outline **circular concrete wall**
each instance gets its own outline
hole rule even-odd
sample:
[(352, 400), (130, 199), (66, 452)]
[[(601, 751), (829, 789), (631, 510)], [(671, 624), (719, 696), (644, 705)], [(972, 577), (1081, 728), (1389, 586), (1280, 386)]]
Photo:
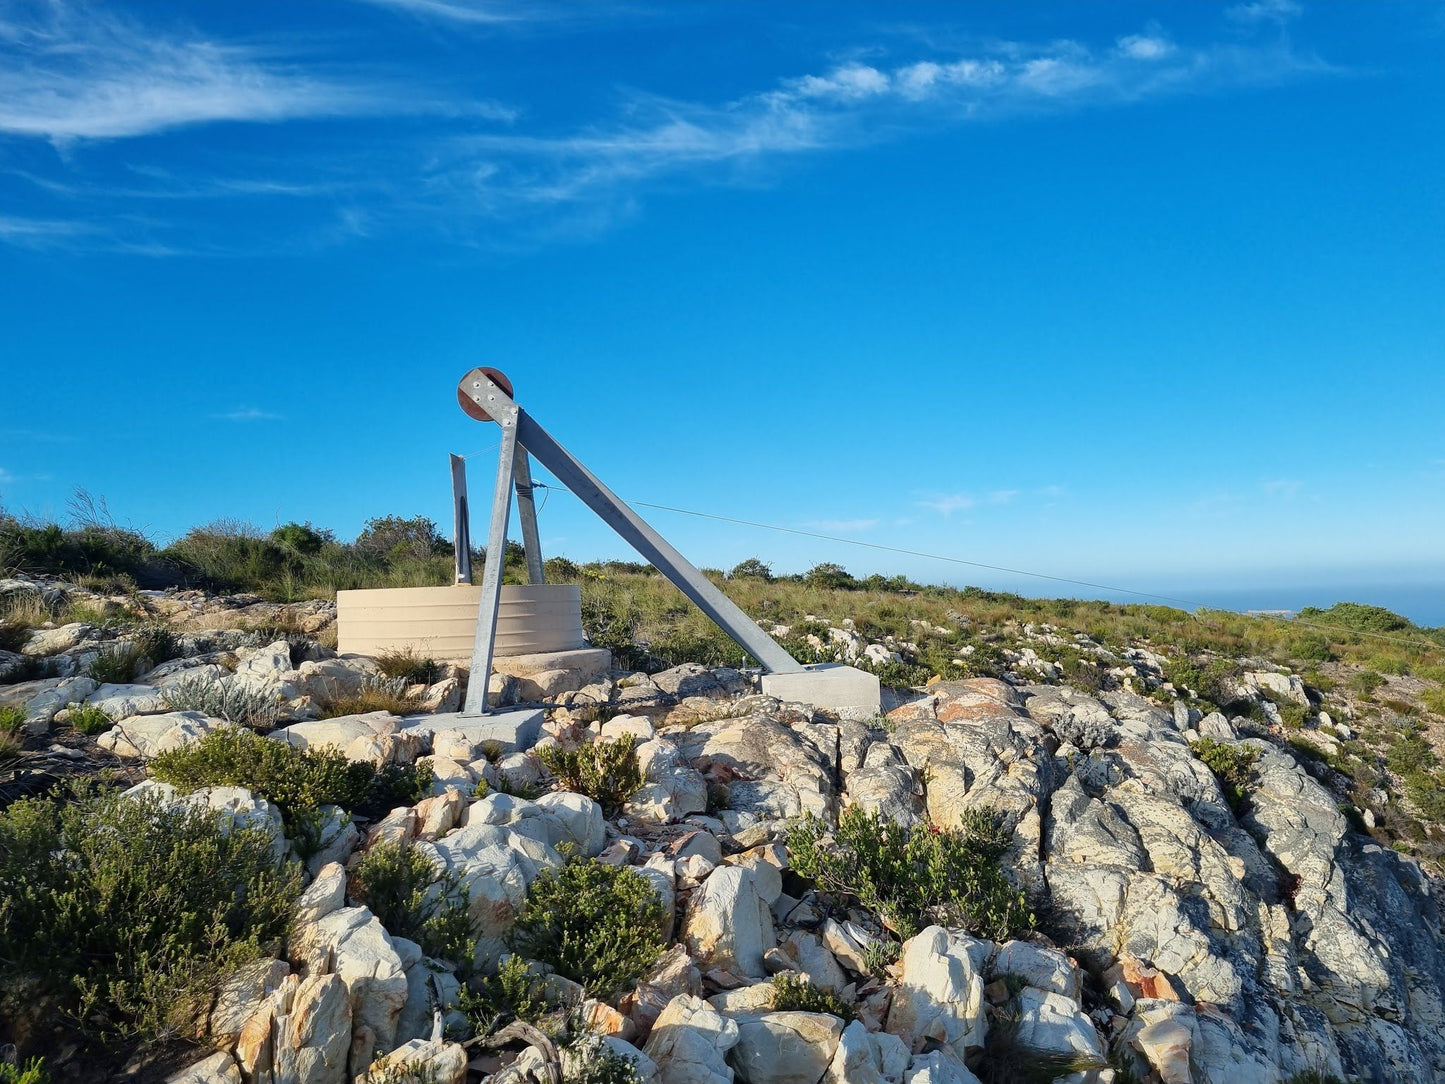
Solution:
[[(368, 655), (409, 650), (422, 657), (465, 664), (471, 660), (481, 588), (472, 584), (441, 587), (354, 590), (337, 592), (339, 653)], [(579, 585), (510, 585), (502, 586), (494, 653), (498, 657), (573, 650), (587, 646), (580, 618), (580, 589)]]

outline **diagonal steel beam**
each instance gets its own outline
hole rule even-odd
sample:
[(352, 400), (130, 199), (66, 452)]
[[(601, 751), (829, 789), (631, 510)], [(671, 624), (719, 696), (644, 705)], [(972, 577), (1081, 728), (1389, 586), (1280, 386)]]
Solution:
[[(805, 669), (697, 569), (510, 398), (508, 393), (479, 368), (464, 377), (461, 391), (496, 421), (504, 415), (515, 419), (517, 442), (677, 587), (769, 673), (792, 673)], [(469, 688), (468, 708), (470, 712), (471, 693)]]

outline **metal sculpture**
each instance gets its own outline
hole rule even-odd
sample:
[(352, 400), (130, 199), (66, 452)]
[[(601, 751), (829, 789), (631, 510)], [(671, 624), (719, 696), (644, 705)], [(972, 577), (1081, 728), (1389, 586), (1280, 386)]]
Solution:
[[(481, 588), (470, 681), (464, 709), (467, 714), (485, 714), (512, 496), (515, 489), (530, 583), (544, 583), (529, 458), (535, 458), (609, 526), (661, 572), (750, 655), (758, 660), (766, 674), (798, 673), (805, 669), (635, 512), (623, 502), (512, 399), (513, 387), (505, 375), (492, 368), (476, 368), (464, 375), (456, 394), (464, 413), (476, 420), (500, 425), (501, 440)], [(471, 582), (470, 557), (463, 557), (468, 541), (464, 462), (453, 456), (453, 481), (457, 512), (457, 582)]]

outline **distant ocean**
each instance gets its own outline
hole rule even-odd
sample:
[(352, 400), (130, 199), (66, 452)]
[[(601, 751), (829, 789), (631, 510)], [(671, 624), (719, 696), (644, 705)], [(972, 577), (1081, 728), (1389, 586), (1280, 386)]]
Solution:
[(1157, 603), (1191, 609), (1203, 606), (1239, 611), (1297, 611), (1306, 606), (1325, 608), (1342, 601), (1380, 606), (1399, 614), (1424, 627), (1445, 627), (1445, 584), (1349, 583), (1320, 586), (1245, 587), (1183, 586), (1143, 582), (1138, 590), (1152, 592), (1154, 597), (1100, 589), (1094, 590), (1040, 580), (997, 578), (991, 583), (981, 578), (971, 581), (990, 589), (1014, 592), (1029, 597), (1106, 598), (1116, 602)]
[(1418, 625), (1428, 627), (1445, 626), (1445, 584), (1412, 585), (1368, 584), (1359, 586), (1291, 587), (1263, 589), (1200, 589), (1159, 592), (1196, 601), (1204, 605), (1233, 610), (1283, 610), (1296, 611), (1307, 606), (1326, 608), (1340, 600), (1380, 606), (1406, 617)]

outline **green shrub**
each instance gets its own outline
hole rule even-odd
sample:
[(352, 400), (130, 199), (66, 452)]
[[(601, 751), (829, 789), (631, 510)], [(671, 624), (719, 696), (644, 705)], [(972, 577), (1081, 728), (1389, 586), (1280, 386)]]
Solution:
[(263, 729), (273, 726), (279, 720), (280, 704), (276, 695), (263, 689), (236, 682), (223, 682), (207, 676), (182, 677), (166, 685), (161, 692), (161, 699), (170, 711), (197, 711), (209, 717), (222, 719), (240, 726)]
[(818, 986), (797, 972), (780, 972), (772, 979), (772, 1010), (777, 1011), (795, 1011), (824, 1013), (839, 1017), (846, 1023), (851, 1022), (856, 1016), (855, 1008), (832, 991)]
[(1354, 674), (1350, 680), (1350, 686), (1358, 694), (1367, 699), (1371, 697), (1375, 691), (1385, 684), (1385, 680), (1382, 675), (1372, 669), (1364, 669)]
[(297, 813), (332, 804), (350, 812), (375, 816), (399, 805), (412, 805), (430, 790), (431, 772), (423, 765), (407, 767), (351, 761), (334, 748), (300, 750), (281, 740), (263, 737), (241, 727), (212, 730), (197, 742), (160, 754), (150, 765), (153, 777), (188, 791), (214, 785), (242, 786), (277, 804), (290, 821)]
[(581, 1032), (565, 1045), (562, 1084), (642, 1084), (643, 1078), (639, 1075), (634, 1061), (603, 1043), (597, 1036)]
[(1298, 660), (1306, 662), (1321, 662), (1330, 661), (1333, 657), (1329, 641), (1323, 636), (1316, 633), (1308, 633), (1298, 637), (1289, 645), (1288, 650)]
[(366, 675), (356, 692), (327, 701), (322, 710), (322, 718), (334, 718), (377, 711), (385, 711), (397, 716), (415, 714), (425, 709), (421, 698), (408, 696), (404, 690), (408, 680), (403, 677), (390, 678), (382, 675)]
[(1438, 715), (1445, 715), (1445, 687), (1427, 688), (1421, 694), (1421, 699), (1427, 710)]
[(542, 764), (569, 791), (586, 795), (601, 804), (605, 815), (611, 817), (639, 790), (645, 781), (635, 753), (635, 739), (631, 734), (614, 740), (589, 742), (570, 751), (554, 744), (537, 751)]
[(73, 704), (68, 709), (68, 724), (84, 734), (91, 736), (97, 735), (107, 730), (113, 725), (113, 721), (99, 706), (91, 704)]
[(907, 689), (924, 686), (934, 675), (934, 671), (928, 666), (894, 660), (878, 663), (860, 660), (859, 666), (873, 673), (878, 677), (880, 684), (890, 688)]
[(906, 828), (855, 805), (843, 813), (833, 834), (822, 819), (810, 814), (791, 825), (787, 838), (793, 871), (816, 882), (822, 891), (857, 901), (875, 914), (901, 939), (907, 940), (925, 926), (935, 923), (964, 929), (995, 940), (1005, 940), (1032, 928), (1035, 920), (1022, 895), (1006, 878), (999, 862), (1011, 844), (995, 815), (983, 810), (964, 810), (958, 828), (943, 829), (921, 823)]
[(1238, 666), (1227, 659), (1217, 658), (1202, 664), (1196, 663), (1187, 658), (1168, 663), (1164, 669), (1165, 678), (1178, 688), (1189, 691), (1198, 699), (1220, 707), (1228, 707), (1234, 698), (1229, 691), (1229, 680), (1238, 674)]
[(1445, 781), (1437, 774), (1418, 771), (1405, 776), (1406, 794), (1425, 819), (1438, 823), (1445, 822)]
[(139, 656), (149, 662), (151, 668), (178, 657), (181, 652), (180, 638), (169, 627), (159, 624), (149, 624), (140, 627), (130, 634)]
[(192, 1032), (197, 1016), (208, 1010), (219, 976), (243, 962), (260, 956), (283, 936), (302, 883), (297, 867), (278, 864), (270, 834), (261, 828), (235, 828), (222, 833), (215, 812), (181, 804), (168, 805), (157, 795), (132, 798), (79, 787), (53, 798), (20, 800), (0, 815), (0, 976), (13, 1013), (34, 1010), (51, 997), (69, 1019), (91, 1035), (155, 1039)]
[(31, 1058), (23, 1065), (13, 1065), (0, 1061), (0, 1084), (50, 1084), (51, 1076), (44, 1068), (43, 1058)]
[(758, 558), (754, 557), (743, 560), (733, 567), (727, 574), (727, 579), (752, 578), (770, 582), (774, 577), (771, 568)]
[(100, 683), (128, 684), (138, 675), (141, 656), (135, 644), (122, 641), (102, 650), (90, 663), (87, 669), (88, 676)]
[(1258, 757), (1258, 751), (1251, 747), (1232, 745), (1207, 738), (1203, 738), (1190, 745), (1196, 757), (1208, 766), (1214, 774), (1226, 799), (1237, 814), (1243, 810), (1248, 798), (1248, 789), (1254, 781), (1254, 765)]
[(4, 773), (18, 764), (22, 756), (25, 730), (26, 713), (24, 708), (10, 706), (0, 707), (0, 773)]
[(1438, 758), (1428, 740), (1418, 734), (1412, 733), (1399, 738), (1390, 746), (1386, 756), (1386, 764), (1396, 775), (1407, 776), (1415, 772), (1433, 768), (1438, 762)]
[(468, 914), (468, 894), (456, 873), (437, 869), (427, 855), (409, 844), (385, 840), (368, 849), (352, 873), (350, 888), (355, 902), (368, 906), (391, 934), (417, 942), (426, 955), (445, 959), (464, 966), (470, 964), (474, 940), (474, 924)]
[(544, 983), (524, 958), (516, 953), (510, 953), (499, 965), (496, 973), (474, 978), (460, 991), (459, 1008), (467, 1018), (475, 1035), (486, 1036), (513, 1018), (535, 1024), (551, 1009), (545, 995)]
[(517, 950), (582, 985), (590, 996), (606, 998), (630, 988), (664, 950), (664, 904), (647, 879), (630, 869), (573, 856), (558, 870), (545, 870), (535, 879), (513, 934)]
[(376, 663), (382, 674), (391, 679), (400, 679), (409, 684), (433, 684), (440, 679), (442, 668), (434, 659), (419, 657), (414, 650), (409, 648), (403, 651), (382, 652), (376, 656)]

